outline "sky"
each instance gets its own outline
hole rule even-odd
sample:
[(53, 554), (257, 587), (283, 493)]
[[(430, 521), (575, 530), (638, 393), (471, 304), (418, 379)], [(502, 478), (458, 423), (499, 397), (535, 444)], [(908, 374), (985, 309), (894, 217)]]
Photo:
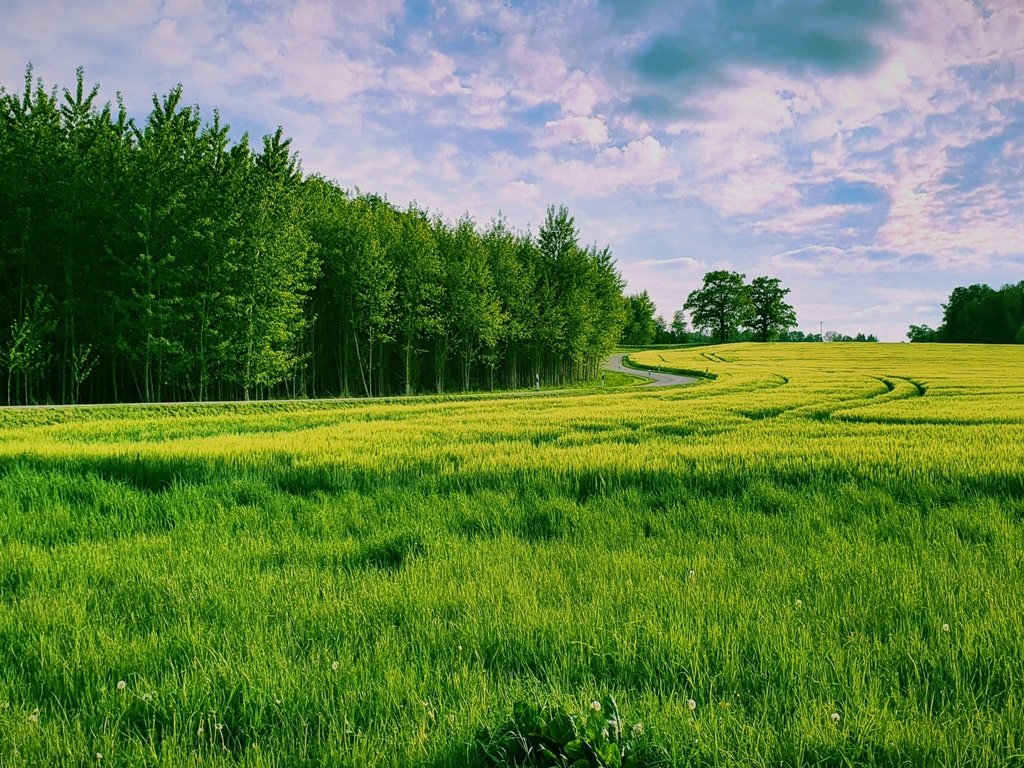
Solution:
[(646, 290), (669, 320), (709, 270), (723, 269), (781, 278), (804, 332), (874, 333), (884, 340), (902, 341), (910, 323), (939, 325), (943, 303), (955, 286), (1024, 280), (1024, 4), (1021, 0), (675, 0), (337, 0), (30, 0), (0, 0), (0, 85), (20, 93), (29, 62), (46, 86), (72, 86), (78, 65), (109, 101), (120, 90), (131, 113), (143, 121), (154, 96), (182, 83), (186, 101), (258, 138), (282, 125), (308, 173), (318, 173), (348, 188), (379, 193), (401, 208), (411, 201), (453, 220), (467, 211), (483, 226), (501, 212), (513, 229), (538, 228), (549, 204), (567, 204), (584, 243), (611, 247), (630, 292)]

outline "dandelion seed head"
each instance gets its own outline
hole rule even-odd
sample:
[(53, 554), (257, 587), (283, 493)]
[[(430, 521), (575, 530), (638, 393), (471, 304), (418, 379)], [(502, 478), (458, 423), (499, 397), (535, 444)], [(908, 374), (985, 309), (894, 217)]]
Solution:
[(595, 712), (601, 712), (601, 704), (599, 701), (595, 700), (591, 702), (591, 709)]
[(96, 759), (97, 761), (101, 761), (103, 760), (103, 756), (102, 753), (97, 752), (96, 755)]
[(695, 711), (697, 704), (695, 700), (694, 699), (690, 699), (686, 702), (688, 707), (691, 711)]
[(947, 622), (942, 625), (942, 631), (945, 632), (950, 632), (950, 626)]
[(831, 714), (831, 718), (833, 722), (839, 722), (841, 718), (841, 716), (838, 712), (834, 712)]
[(116, 687), (119, 691), (124, 690), (125, 690), (126, 686), (126, 681), (122, 680), (119, 680)]
[(331, 669), (334, 671), (337, 671), (339, 667), (339, 662), (337, 661), (333, 661), (331, 665)]

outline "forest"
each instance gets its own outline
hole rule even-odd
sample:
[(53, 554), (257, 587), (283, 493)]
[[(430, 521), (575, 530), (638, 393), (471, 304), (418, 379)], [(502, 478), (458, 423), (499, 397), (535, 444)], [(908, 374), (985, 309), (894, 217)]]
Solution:
[(1024, 343), (1024, 280), (1015, 284), (1007, 284), (998, 289), (982, 284), (954, 288), (943, 308), (943, 320), (937, 330), (925, 325), (911, 325), (906, 337), (913, 342), (990, 343), (1001, 344)]
[(80, 68), (74, 89), (46, 89), (28, 68), (22, 93), (0, 90), (0, 401), (8, 404), (191, 401), (447, 392), (569, 383), (593, 376), (622, 333), (627, 318), (622, 280), (609, 249), (583, 245), (567, 208), (551, 206), (538, 233), (511, 231), (500, 215), (483, 227), (466, 215), (453, 222), (414, 205), (401, 210), (379, 195), (347, 190), (317, 174), (305, 174), (281, 127), (252, 147), (247, 134), (235, 141), (216, 111), (205, 121), (199, 107), (185, 103), (181, 86), (153, 99), (152, 110), (141, 125), (130, 117), (122, 99), (100, 105), (99, 86), (87, 87)]

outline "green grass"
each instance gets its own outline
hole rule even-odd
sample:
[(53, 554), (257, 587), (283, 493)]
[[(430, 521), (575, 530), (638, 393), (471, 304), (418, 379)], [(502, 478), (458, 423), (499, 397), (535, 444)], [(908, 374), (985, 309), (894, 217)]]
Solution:
[(507, 723), (518, 700), (579, 710), (609, 694), (674, 765), (1013, 765), (1024, 760), (1024, 528), (1023, 422), (1019, 403), (1024, 354), (1011, 348), (928, 349), (891, 345), (859, 353), (826, 345), (735, 345), (677, 352), (677, 368), (707, 367), (719, 378), (681, 389), (610, 388), (568, 393), (381, 402), (6, 411), (0, 414), (0, 765), (462, 766), (477, 761), (476, 736)]

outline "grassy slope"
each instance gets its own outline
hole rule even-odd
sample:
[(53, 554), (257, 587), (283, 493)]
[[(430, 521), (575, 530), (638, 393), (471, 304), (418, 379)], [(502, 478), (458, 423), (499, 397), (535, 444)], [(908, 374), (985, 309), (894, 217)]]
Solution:
[(1024, 754), (1020, 693), (1024, 675), (1024, 509), (1020, 446), (1024, 444), (1024, 350), (1014, 347), (786, 344), (633, 353), (638, 363), (717, 373), (718, 379), (678, 390), (632, 389), (445, 401), (3, 412), (0, 425), (0, 765), (94, 765), (99, 752), (107, 765), (462, 765), (478, 728), (502, 722), (517, 699), (581, 703), (610, 692), (678, 764), (1001, 765)]

